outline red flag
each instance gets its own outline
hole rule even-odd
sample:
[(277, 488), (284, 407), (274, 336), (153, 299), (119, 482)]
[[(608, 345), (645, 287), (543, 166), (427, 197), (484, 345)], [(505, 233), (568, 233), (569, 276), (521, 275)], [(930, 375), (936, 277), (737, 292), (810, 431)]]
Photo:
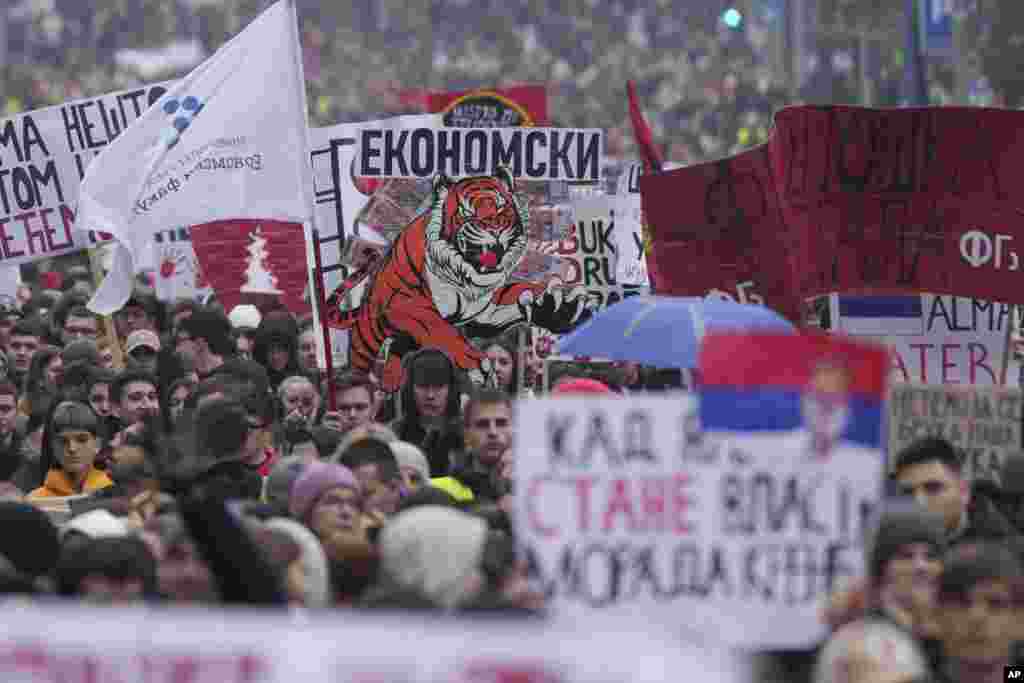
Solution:
[(651, 173), (661, 172), (663, 166), (663, 158), (661, 152), (654, 143), (652, 133), (639, 106), (636, 93), (635, 83), (631, 80), (627, 82), (630, 116), (635, 138), (640, 150), (646, 172)]
[(301, 224), (275, 221), (230, 220), (213, 222), (192, 227), (191, 232), (193, 246), (205, 276), (227, 311), (240, 303), (262, 303), (268, 301), (279, 301), (298, 316), (311, 311), (310, 305), (303, 297), (307, 282), (305, 240)]

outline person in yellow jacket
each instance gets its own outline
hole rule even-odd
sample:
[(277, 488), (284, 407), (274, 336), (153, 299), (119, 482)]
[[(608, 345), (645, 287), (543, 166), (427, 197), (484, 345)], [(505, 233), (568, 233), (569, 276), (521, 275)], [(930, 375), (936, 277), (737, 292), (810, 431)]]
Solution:
[(88, 404), (74, 401), (63, 401), (55, 407), (44, 432), (41, 457), (46, 473), (43, 485), (30, 492), (28, 500), (78, 495), (92, 492), (113, 485), (112, 479), (94, 466), (99, 449), (98, 433), (99, 429), (99, 419)]

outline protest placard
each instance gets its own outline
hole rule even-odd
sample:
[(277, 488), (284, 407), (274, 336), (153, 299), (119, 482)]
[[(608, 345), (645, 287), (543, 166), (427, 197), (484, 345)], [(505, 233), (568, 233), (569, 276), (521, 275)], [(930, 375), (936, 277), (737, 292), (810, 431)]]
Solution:
[(599, 182), (603, 150), (603, 131), (598, 129), (536, 128), (444, 128), (431, 126), (404, 130), (396, 130), (367, 127), (360, 128), (358, 144), (358, 175), (369, 178), (431, 178), (439, 174), (454, 178), (488, 175), (499, 166), (506, 166), (516, 178), (538, 181), (550, 180)]
[[(619, 197), (602, 197), (575, 200), (572, 204), (573, 218), (572, 230), (559, 241), (556, 254), (562, 258), (561, 277), (567, 285), (584, 287), (601, 308), (615, 303), (626, 297), (646, 293), (647, 287), (633, 283), (620, 283), (618, 276), (618, 261), (620, 246), (616, 237), (618, 233), (619, 212), (622, 208)], [(626, 253), (631, 257), (636, 254), (638, 247), (632, 243)]]
[(930, 386), (919, 384), (897, 384), (890, 389), (888, 439), (889, 452), (894, 455), (916, 440), (927, 437), (938, 437), (948, 440), (962, 455), (966, 475), (973, 479), (990, 481), (1000, 485), (1002, 465), (1008, 457), (1016, 456), (1023, 451), (1022, 428), (1024, 393), (1018, 388), (1000, 387)]
[(522, 402), (516, 406), (518, 423), (537, 425), (516, 436), (516, 517), (519, 536), (530, 552), (532, 575), (560, 610), (577, 618), (632, 614), (706, 629), (743, 647), (805, 647), (823, 634), (815, 610), (836, 580), (861, 573), (862, 509), (876, 498), (881, 474), (881, 453), (875, 450), (868, 460), (836, 458), (826, 466), (812, 467), (784, 449), (759, 449), (737, 444), (727, 447), (701, 433), (695, 396), (637, 396), (629, 398), (563, 397)]
[[(754, 552), (769, 546), (784, 554), (782, 575), (793, 571), (784, 587), (772, 592), (748, 591), (749, 600), (742, 604), (723, 599), (720, 606), (738, 619), (747, 614), (742, 637), (763, 645), (798, 648), (811, 644), (824, 633), (816, 609), (837, 578), (862, 574), (865, 533), (873, 508), (881, 496), (884, 471), (883, 419), (889, 355), (882, 346), (821, 335), (709, 334), (702, 343), (699, 369), (701, 378), (700, 411), (702, 427), (727, 457), (731, 467), (716, 489), (722, 501), (718, 542)], [(795, 599), (784, 600), (797, 586)], [(772, 601), (786, 611), (771, 609)]]
[[(694, 676), (710, 683), (748, 683), (752, 680), (749, 660), (721, 649), (689, 643), (639, 620), (592, 622), (584, 629), (567, 620), (512, 622), (383, 616), (368, 614), (338, 616), (195, 609), (98, 608), (8, 603), (8, 617), (0, 626), (0, 680), (42, 683), (284, 683), (299, 680), (310, 683), (600, 683), (667, 683)], [(340, 638), (348, 646), (337, 647)]]
[(829, 301), (831, 330), (845, 334), (873, 339), (887, 345), (893, 352), (892, 381), (931, 384), (999, 385), (1003, 383), (1002, 374), (1009, 354), (1007, 328), (1011, 324), (1010, 305), (947, 295), (919, 294), (883, 296), (865, 296), (832, 294)]
[(73, 230), (80, 182), (89, 163), (115, 138), (165, 92), (168, 84), (160, 83), (112, 93), (19, 114), (0, 120), (0, 266), (14, 265), (73, 252), (104, 241), (104, 236), (91, 233), (78, 233)]

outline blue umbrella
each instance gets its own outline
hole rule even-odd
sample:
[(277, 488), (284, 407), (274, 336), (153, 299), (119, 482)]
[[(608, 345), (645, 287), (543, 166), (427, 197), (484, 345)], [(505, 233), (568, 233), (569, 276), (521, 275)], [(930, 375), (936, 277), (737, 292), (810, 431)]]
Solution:
[(763, 306), (692, 297), (634, 296), (625, 299), (597, 313), (589, 320), (561, 339), (558, 345), (558, 353), (563, 355), (597, 357), (636, 362), (662, 368), (696, 368), (701, 340), (707, 331), (746, 331), (795, 332), (794, 326), (775, 312)]

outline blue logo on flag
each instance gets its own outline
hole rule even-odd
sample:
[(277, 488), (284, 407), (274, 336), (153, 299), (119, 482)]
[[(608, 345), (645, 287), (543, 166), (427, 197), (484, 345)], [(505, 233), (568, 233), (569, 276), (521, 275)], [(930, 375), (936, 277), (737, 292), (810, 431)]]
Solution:
[(162, 141), (168, 149), (173, 148), (178, 142), (181, 136), (190, 125), (193, 120), (203, 110), (203, 104), (197, 97), (189, 95), (183, 98), (169, 98), (162, 105), (163, 112), (171, 119), (172, 126), (163, 133)]

